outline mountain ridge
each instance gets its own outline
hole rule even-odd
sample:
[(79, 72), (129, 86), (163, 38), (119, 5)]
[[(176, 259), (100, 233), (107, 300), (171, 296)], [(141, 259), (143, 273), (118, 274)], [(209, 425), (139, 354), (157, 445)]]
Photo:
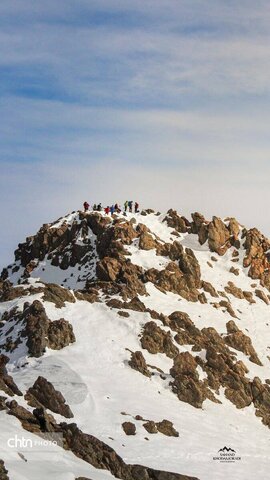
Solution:
[[(200, 439), (205, 434), (214, 453), (226, 442), (239, 450), (245, 431), (255, 429), (263, 440), (268, 436), (270, 397), (268, 370), (268, 353), (269, 333), (267, 319), (270, 297), (269, 240), (256, 229), (246, 229), (233, 218), (207, 220), (199, 213), (192, 214), (190, 221), (172, 209), (163, 215), (150, 210), (135, 214), (109, 216), (95, 212), (73, 212), (55, 222), (43, 225), (36, 235), (27, 238), (15, 252), (15, 262), (2, 271), (0, 283), (0, 352), (4, 364), (2, 388), (7, 396), (3, 404), (10, 414), (21, 420), (21, 408), (29, 409), (29, 393), (38, 378), (46, 391), (48, 381), (62, 395), (75, 420), (74, 427), (65, 426), (61, 415), (60, 424), (45, 415), (52, 415), (51, 407), (32, 397), (37, 409), (46, 408), (23, 425), (45, 423), (49, 429), (62, 430), (68, 448), (102, 469), (106, 463), (95, 463), (86, 447), (92, 440), (98, 449), (99, 442), (84, 436), (92, 434), (115, 449), (121, 458), (126, 455), (122, 434), (129, 446), (128, 463), (133, 464), (139, 460), (149, 468), (139, 473), (122, 473), (110, 466), (112, 473), (130, 478), (177, 478), (151, 472), (151, 468), (182, 472), (206, 480), (208, 469), (214, 474), (214, 467), (209, 460), (206, 468), (196, 462), (196, 448), (201, 452)], [(240, 444), (229, 421), (222, 426), (222, 411), (236, 424), (239, 417)], [(79, 378), (78, 391), (71, 394), (69, 385), (74, 374)], [(205, 433), (194, 425), (193, 416), (208, 425)], [(84, 404), (85, 412), (96, 412), (91, 425), (79, 406)], [(10, 374), (23, 395), (14, 394)], [(221, 444), (214, 446), (211, 436), (213, 428)], [(74, 437), (85, 446), (80, 449), (69, 439)], [(54, 366), (58, 365), (65, 382), (61, 382)], [(230, 478), (241, 478), (236, 467)], [(168, 453), (167, 461), (161, 452), (162, 447)], [(215, 478), (225, 478), (221, 469)], [(18, 404), (9, 403), (14, 395)], [(184, 434), (186, 446), (179, 442)], [(192, 444), (188, 439), (188, 430), (192, 431), (191, 436)], [(174, 457), (180, 448), (180, 460)], [(187, 419), (181, 420), (184, 411)], [(191, 454), (193, 463), (187, 461)], [(131, 421), (123, 422), (125, 416)], [(232, 444), (230, 434), (236, 444)]]

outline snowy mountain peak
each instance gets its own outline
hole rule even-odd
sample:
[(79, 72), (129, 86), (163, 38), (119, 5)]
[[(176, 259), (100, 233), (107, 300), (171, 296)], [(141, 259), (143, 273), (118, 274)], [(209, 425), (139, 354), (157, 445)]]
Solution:
[[(258, 433), (262, 455), (259, 463), (267, 467), (266, 442), (268, 435), (270, 399), (269, 358), (270, 339), (268, 322), (270, 297), (269, 240), (256, 229), (247, 230), (233, 218), (207, 220), (196, 211), (189, 220), (170, 209), (165, 215), (147, 210), (140, 213), (107, 215), (102, 212), (74, 212), (50, 224), (44, 224), (38, 232), (19, 245), (15, 253), (15, 262), (2, 271), (0, 283), (0, 387), (2, 391), (3, 422), (9, 423), (7, 413), (17, 419), (16, 429), (23, 428), (35, 435), (41, 431), (60, 433), (68, 450), (63, 475), (71, 471), (75, 461), (77, 471), (85, 473), (85, 462), (91, 464), (90, 478), (99, 479), (116, 477), (125, 480), (147, 480), (201, 478), (228, 478), (222, 469), (217, 476), (216, 462), (202, 460), (211, 457), (226, 448), (237, 453), (248, 446), (249, 435)], [(4, 460), (16, 480), (16, 463), (7, 448)], [(247, 459), (249, 471), (260, 479), (254, 459)], [(34, 469), (30, 460), (24, 478), (32, 480)], [(230, 473), (230, 478), (240, 480), (238, 467)], [(95, 468), (108, 469), (100, 477)], [(181, 473), (168, 474), (168, 470)], [(183, 472), (193, 477), (181, 476)]]

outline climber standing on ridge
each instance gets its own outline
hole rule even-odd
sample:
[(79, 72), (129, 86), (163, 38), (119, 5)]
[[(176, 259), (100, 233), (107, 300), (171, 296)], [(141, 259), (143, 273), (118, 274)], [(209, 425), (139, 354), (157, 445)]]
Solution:
[(115, 209), (114, 205), (111, 205), (110, 210), (111, 215), (113, 215), (115, 210)]
[(135, 202), (135, 213), (138, 213), (139, 211), (139, 206), (138, 202)]
[(130, 214), (131, 212), (132, 214), (133, 201), (129, 201), (128, 204)]
[(124, 204), (124, 212), (126, 213), (128, 208), (129, 202), (126, 200)]
[(84, 212), (87, 212), (88, 211), (90, 206), (86, 200), (83, 205), (84, 209)]
[(102, 211), (102, 206), (100, 202), (97, 207), (97, 209), (99, 212)]
[(105, 209), (104, 207), (105, 214), (109, 215), (110, 211), (110, 207), (108, 205)]

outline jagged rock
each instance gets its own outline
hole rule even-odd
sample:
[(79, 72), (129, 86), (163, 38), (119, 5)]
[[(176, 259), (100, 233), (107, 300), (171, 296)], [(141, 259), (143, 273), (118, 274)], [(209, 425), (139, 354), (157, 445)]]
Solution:
[(217, 292), (213, 286), (210, 282), (202, 281), (202, 288), (203, 288), (205, 292), (209, 293), (212, 297), (218, 297), (218, 293)]
[(73, 414), (69, 406), (65, 403), (65, 399), (60, 391), (55, 390), (55, 389), (51, 382), (50, 382), (40, 375), (32, 387), (30, 387), (25, 395), (26, 400), (28, 401), (29, 405), (36, 407), (44, 406), (52, 411), (68, 418), (72, 418)]
[(167, 216), (164, 218), (163, 222), (166, 222), (169, 227), (174, 229), (178, 232), (182, 233), (186, 233), (190, 224), (187, 219), (183, 218), (185, 217), (180, 217), (176, 211), (172, 209), (171, 209), (167, 212)]
[(194, 375), (197, 376), (196, 373), (197, 363), (193, 356), (188, 352), (182, 352), (177, 355), (174, 359), (174, 364), (170, 371), (171, 375), (175, 377), (180, 374), (190, 375)]
[(250, 267), (248, 274), (252, 279), (260, 279), (261, 285), (266, 287), (269, 291), (270, 285), (270, 274), (269, 267), (270, 269), (269, 257), (267, 253), (270, 247), (270, 243), (268, 239), (261, 234), (255, 227), (245, 232), (246, 239), (245, 240), (244, 247), (246, 250), (246, 255), (243, 261), (244, 267)]
[(49, 323), (48, 330), (48, 347), (52, 349), (57, 350), (61, 349), (76, 341), (72, 326), (69, 322), (62, 318), (60, 319)]
[(160, 422), (156, 423), (157, 429), (159, 432), (167, 436), (170, 436), (179, 437), (179, 431), (178, 433), (174, 427), (172, 422), (165, 419), (164, 419)]
[(9, 480), (8, 471), (5, 467), (3, 460), (0, 460), (0, 480)]
[(141, 340), (142, 347), (149, 351), (149, 352), (153, 354), (160, 353), (164, 353), (170, 358), (174, 358), (178, 353), (178, 349), (173, 343), (172, 338), (170, 332), (166, 332), (157, 326), (155, 322), (151, 321), (144, 325), (143, 334)]
[(237, 316), (234, 311), (229, 301), (221, 300), (217, 305), (220, 307), (224, 307), (227, 311), (233, 318), (237, 318)]
[(29, 306), (25, 304), (24, 316), (26, 325), (25, 329), (25, 333), (27, 337), (27, 346), (29, 350), (29, 356), (39, 357), (44, 354), (47, 342), (47, 335), (49, 324), (49, 320), (47, 316), (44, 308), (42, 304), (37, 299)]
[(147, 421), (147, 422), (143, 424), (143, 426), (148, 433), (150, 434), (154, 434), (158, 433), (158, 429), (156, 423), (153, 421)]
[(208, 237), (208, 223), (210, 223), (205, 220), (204, 216), (197, 212), (191, 214), (193, 221), (191, 225), (191, 232), (195, 234), (198, 234), (200, 244), (204, 244), (206, 241)]
[(232, 320), (227, 326), (227, 330), (228, 334), (225, 338), (225, 342), (230, 346), (235, 349), (241, 351), (246, 355), (249, 356), (250, 361), (258, 365), (262, 365), (256, 353), (251, 341), (249, 337), (239, 330), (235, 323), (232, 326)]
[(222, 221), (220, 218), (214, 216), (208, 227), (208, 241), (210, 250), (219, 254), (220, 255), (224, 255), (230, 246), (230, 241), (229, 243), (230, 235), (230, 231)]
[(187, 300), (195, 302), (198, 301), (199, 292), (195, 286), (198, 279), (194, 279), (190, 274), (185, 275), (175, 263), (172, 262), (167, 265), (165, 269), (160, 271), (153, 268), (145, 272), (144, 277), (146, 282), (149, 281), (153, 283), (159, 289), (164, 292), (170, 292), (178, 294)]
[(200, 266), (196, 257), (194, 253), (191, 249), (187, 248), (186, 247), (185, 253), (183, 250), (183, 253), (179, 260), (179, 266), (182, 272), (184, 273), (187, 280), (187, 284), (192, 288), (200, 288), (201, 286), (201, 275)]
[(237, 276), (239, 276), (239, 269), (232, 266), (229, 271), (231, 272), (229, 273), (232, 273)]
[(142, 352), (138, 351), (134, 352), (132, 352), (130, 361), (128, 362), (130, 366), (134, 369), (138, 371), (144, 375), (148, 377), (151, 377), (151, 372), (148, 370), (146, 362)]
[(236, 287), (236, 286), (233, 282), (229, 281), (227, 285), (227, 286), (224, 287), (224, 290), (228, 293), (239, 299), (243, 299), (245, 298), (243, 292), (240, 288)]
[(65, 306), (65, 302), (74, 303), (75, 303), (75, 299), (72, 293), (68, 290), (56, 284), (52, 284), (49, 283), (45, 284), (44, 296), (41, 298), (45, 301), (52, 302), (55, 304), (56, 308), (61, 308)]
[(243, 291), (244, 298), (251, 304), (256, 303), (256, 301), (254, 300), (252, 292), (247, 291)]
[(252, 394), (253, 398), (253, 402), (256, 409), (256, 415), (262, 418), (263, 423), (269, 427), (270, 427), (270, 388), (268, 384), (262, 384), (261, 380), (257, 377), (255, 377), (251, 385)]
[(141, 223), (137, 225), (136, 230), (139, 235), (139, 248), (143, 250), (149, 250), (154, 249), (157, 247), (158, 243), (157, 241), (146, 226)]
[(157, 255), (168, 257), (173, 261), (179, 260), (182, 257), (183, 253), (183, 248), (181, 244), (177, 241), (172, 242), (174, 243), (158, 243), (157, 248), (156, 246)]
[(9, 376), (6, 368), (7, 362), (8, 364), (9, 359), (6, 355), (2, 354), (0, 354), (0, 390), (4, 391), (7, 395), (13, 396), (15, 395), (13, 394), (22, 396), (22, 393), (17, 386), (13, 380), (13, 379), (10, 375)]
[(40, 425), (37, 419), (34, 414), (30, 412), (25, 408), (19, 405), (18, 405), (17, 401), (13, 400), (11, 401), (6, 403), (6, 404), (8, 408), (8, 414), (14, 416), (19, 419), (24, 429), (33, 433), (37, 433), (40, 432)]
[(126, 435), (135, 435), (136, 433), (136, 427), (134, 423), (130, 422), (124, 422), (122, 425), (122, 427)]
[(265, 293), (261, 290), (260, 289), (256, 289), (255, 291), (255, 295), (263, 301), (268, 305), (269, 305), (269, 300)]
[(96, 269), (96, 273), (98, 278), (103, 281), (112, 281), (112, 282), (116, 281), (119, 274), (122, 268), (122, 266), (121, 262), (117, 259), (115, 258), (105, 257), (99, 262), (98, 263)]

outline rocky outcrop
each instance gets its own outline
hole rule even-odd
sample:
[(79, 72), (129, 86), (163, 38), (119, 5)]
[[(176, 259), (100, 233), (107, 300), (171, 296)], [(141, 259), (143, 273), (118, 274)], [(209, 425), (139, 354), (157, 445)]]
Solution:
[(4, 391), (7, 395), (13, 396), (16, 395), (22, 395), (22, 393), (17, 386), (10, 375), (9, 375), (7, 371), (6, 366), (9, 360), (9, 359), (6, 355), (0, 354), (0, 390)]
[(189, 221), (184, 217), (179, 216), (177, 212), (175, 210), (171, 209), (167, 212), (167, 214), (165, 218), (164, 218), (163, 222), (166, 222), (169, 227), (180, 233), (186, 233), (191, 225)]
[(242, 352), (249, 357), (250, 361), (258, 365), (262, 365), (262, 364), (258, 357), (252, 344), (251, 339), (240, 330), (234, 322), (235, 321), (231, 321), (227, 323), (227, 330), (228, 334), (225, 338), (225, 342), (230, 346)]
[(73, 294), (67, 289), (60, 286), (56, 284), (52, 284), (49, 283), (45, 284), (44, 294), (42, 298), (45, 301), (52, 302), (55, 304), (56, 308), (61, 308), (65, 306), (65, 302), (74, 303), (76, 301)]
[(165, 331), (161, 328), (157, 326), (155, 322), (151, 321), (152, 322), (148, 322), (144, 325), (143, 334), (141, 338), (141, 343), (142, 347), (149, 351), (149, 352), (153, 354), (160, 353), (164, 353), (170, 358), (174, 358), (178, 353), (178, 349), (174, 344), (170, 332)]
[(39, 376), (32, 387), (30, 387), (25, 395), (26, 400), (27, 400), (29, 405), (33, 406), (38, 408), (42, 406), (49, 409), (55, 413), (57, 413), (67, 418), (72, 418), (73, 414), (70, 408), (66, 403), (64, 398), (60, 391), (57, 391), (51, 383), (43, 377)]
[(27, 341), (26, 343), (29, 351), (29, 355), (35, 357), (39, 357), (43, 355), (45, 351), (47, 343), (47, 335), (49, 324), (49, 320), (46, 314), (44, 307), (40, 301), (36, 300), (30, 305), (25, 303), (24, 307), (25, 334), (27, 337)]
[(63, 318), (49, 323), (47, 336), (48, 338), (47, 346), (52, 349), (57, 350), (61, 349), (76, 341), (75, 336), (73, 332), (73, 328), (71, 324)]
[(151, 373), (148, 369), (147, 364), (143, 355), (142, 352), (138, 351), (134, 352), (132, 352), (130, 361), (128, 362), (131, 367), (144, 375), (148, 377), (151, 377)]
[(0, 480), (9, 480), (8, 471), (5, 467), (4, 463), (1, 459), (0, 462)]
[(40, 301), (36, 300), (30, 305), (26, 302), (24, 306), (24, 311), (22, 315), (22, 320), (25, 325), (24, 335), (28, 338), (26, 343), (29, 351), (29, 355), (35, 357), (39, 357), (43, 355), (47, 347), (58, 350), (74, 342), (75, 338), (71, 324), (64, 319), (56, 320), (58, 321), (51, 322), (47, 316), (44, 307)]
[(246, 255), (243, 261), (243, 267), (249, 267), (248, 275), (253, 279), (259, 279), (262, 286), (265, 286), (269, 291), (270, 287), (270, 260), (268, 252), (270, 248), (270, 244), (269, 240), (265, 237), (255, 228), (249, 230), (244, 232), (245, 236), (244, 248), (246, 249)]
[(177, 394), (179, 400), (186, 402), (197, 408), (201, 408), (204, 401), (211, 394), (210, 389), (208, 392), (207, 386), (203, 382), (199, 380), (199, 376), (196, 370), (197, 366), (197, 363), (193, 357), (189, 352), (184, 352), (178, 354), (174, 359), (173, 367), (169, 370), (174, 380), (172, 386), (173, 392)]

